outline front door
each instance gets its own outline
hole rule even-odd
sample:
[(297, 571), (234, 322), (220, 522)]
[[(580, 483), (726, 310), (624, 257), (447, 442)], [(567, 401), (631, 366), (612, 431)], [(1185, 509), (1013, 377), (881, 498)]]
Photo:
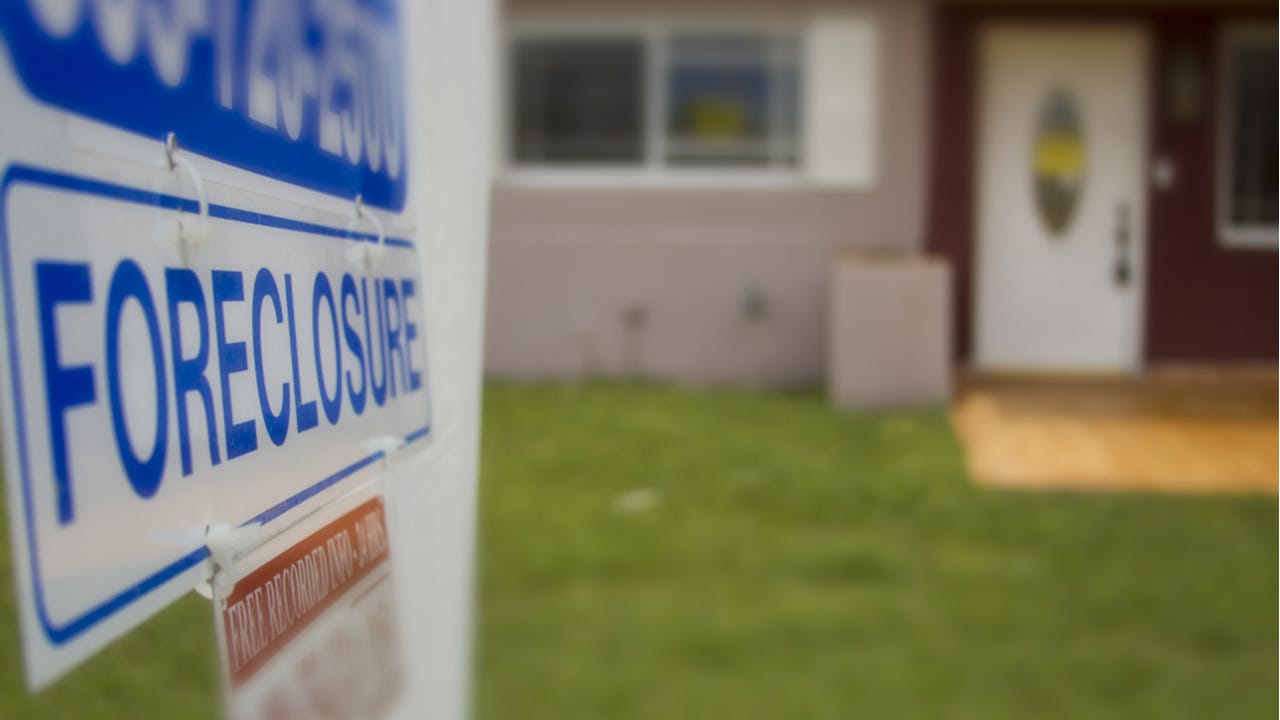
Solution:
[(1140, 363), (1145, 212), (1144, 193), (1146, 44), (1141, 29), (1103, 25), (1079, 26), (992, 25), (980, 35), (980, 90), (978, 130), (975, 362), (981, 370), (1126, 372), (1137, 370)]

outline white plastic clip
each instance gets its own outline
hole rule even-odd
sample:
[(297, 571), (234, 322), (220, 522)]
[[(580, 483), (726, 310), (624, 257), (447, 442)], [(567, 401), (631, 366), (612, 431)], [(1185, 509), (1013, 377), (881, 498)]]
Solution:
[(389, 460), (392, 455), (400, 448), (405, 445), (405, 441), (401, 438), (395, 436), (388, 435), (384, 436), (376, 436), (367, 440), (364, 447), (371, 452), (382, 452), (384, 460)]
[(389, 435), (370, 437), (365, 443), (366, 451), (382, 453), (382, 463), (385, 473), (383, 480), (389, 486), (393, 473), (393, 458), (396, 452), (407, 443), (401, 438)]
[(362, 240), (346, 247), (346, 258), (351, 264), (363, 266), (364, 271), (368, 273), (371, 269), (372, 265), (386, 253), (386, 240), (383, 225), (376, 215), (365, 210), (362, 195), (356, 196), (353, 215), (347, 225), (346, 230), (350, 235), (360, 221), (368, 221), (376, 231), (377, 243), (372, 245)]
[(187, 223), (180, 208), (177, 222), (180, 246), (184, 265), (189, 265), (189, 253), (191, 249), (201, 246), (210, 240), (212, 233), (209, 223), (209, 206), (204, 183), (196, 167), (186, 158), (179, 151), (176, 135), (170, 131), (166, 137), (164, 145), (165, 157), (165, 164), (170, 171), (180, 168), (189, 176), (196, 193), (199, 211), (199, 222)]
[(212, 524), (207, 527), (205, 540), (213, 566), (212, 573), (206, 586), (198, 586), (197, 590), (207, 597), (216, 601), (224, 601), (232, 592), (238, 579), (235, 574), (235, 562), (245, 554), (261, 544), (261, 525), (257, 524), (235, 527), (224, 524)]

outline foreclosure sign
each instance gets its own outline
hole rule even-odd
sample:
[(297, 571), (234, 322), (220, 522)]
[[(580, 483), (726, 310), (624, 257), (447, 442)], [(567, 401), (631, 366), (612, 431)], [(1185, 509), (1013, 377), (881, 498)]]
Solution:
[(155, 139), (173, 131), (195, 153), (295, 185), (346, 198), (361, 194), (370, 205), (395, 210), (402, 208), (407, 194), (398, 3), (393, 0), (196, 0), (165, 2), (102, 2), (91, 0), (16, 0), (0, 4), (0, 14), (11, 72), (19, 76), (27, 96), (72, 113)]
[(46, 683), (209, 576), (209, 527), (269, 527), (374, 475), (390, 447), (422, 440), (430, 428), (421, 263), (404, 206), (407, 186), (396, 2), (212, 0), (168, 3), (107, 3), (70, 0), (16, 0), (0, 4), (0, 244), (0, 381), (5, 469), (29, 686)]

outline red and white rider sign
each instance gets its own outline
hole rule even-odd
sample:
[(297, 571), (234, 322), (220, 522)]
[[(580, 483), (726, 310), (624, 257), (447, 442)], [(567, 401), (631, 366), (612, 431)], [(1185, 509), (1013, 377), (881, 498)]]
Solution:
[(284, 549), (263, 548), (274, 556), (239, 580), (215, 613), (231, 716), (247, 720), (279, 720), (321, 718), (375, 718), (383, 716), (400, 693), (402, 673), (383, 499), (376, 497), (362, 503)]

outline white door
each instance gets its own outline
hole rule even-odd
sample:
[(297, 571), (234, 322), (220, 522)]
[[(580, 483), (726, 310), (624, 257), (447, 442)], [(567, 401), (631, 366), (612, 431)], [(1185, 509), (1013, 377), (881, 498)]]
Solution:
[(975, 362), (980, 369), (999, 370), (1124, 372), (1138, 369), (1140, 362), (1145, 223), (1144, 187), (1146, 42), (1141, 29), (1124, 26), (1062, 26), (992, 25), (980, 36), (980, 111), (978, 131)]

